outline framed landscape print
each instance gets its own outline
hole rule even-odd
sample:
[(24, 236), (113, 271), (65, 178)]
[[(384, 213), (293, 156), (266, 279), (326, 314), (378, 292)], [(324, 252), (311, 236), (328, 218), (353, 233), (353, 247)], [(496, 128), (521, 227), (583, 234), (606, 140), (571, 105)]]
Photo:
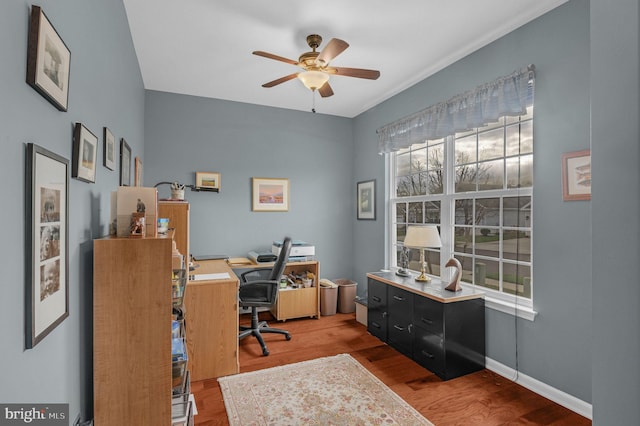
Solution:
[(103, 143), (104, 149), (103, 156), (103, 162), (104, 166), (110, 170), (115, 170), (116, 166), (116, 162), (115, 158), (116, 152), (115, 142), (115, 138), (111, 131), (107, 127), (103, 127), (103, 137), (104, 141)]
[(124, 138), (122, 137), (120, 147), (120, 186), (130, 186), (131, 160), (131, 149), (130, 147)]
[(376, 220), (375, 195), (375, 180), (357, 182), (357, 220)]
[(584, 200), (591, 200), (591, 162), (590, 149), (562, 154), (563, 201)]
[(27, 83), (37, 91), (57, 108), (62, 111), (67, 111), (68, 105), (70, 58), (70, 52), (64, 42), (39, 6), (32, 6), (28, 37), (27, 66)]
[(98, 146), (98, 138), (81, 123), (76, 123), (74, 128), (73, 143), (73, 154), (72, 177), (85, 182), (91, 183), (95, 183)]
[(25, 346), (28, 350), (36, 345), (69, 315), (68, 262), (68, 223), (69, 193), (68, 160), (30, 142), (27, 146), (26, 165), (26, 186), (25, 209), (26, 213), (25, 246), (26, 250), (25, 263), (26, 274), (25, 309)]
[(289, 179), (275, 178), (254, 178), (252, 180), (252, 210), (260, 212), (285, 212), (289, 210)]
[(212, 172), (196, 172), (196, 182), (195, 186), (200, 189), (205, 190), (220, 190), (220, 173)]

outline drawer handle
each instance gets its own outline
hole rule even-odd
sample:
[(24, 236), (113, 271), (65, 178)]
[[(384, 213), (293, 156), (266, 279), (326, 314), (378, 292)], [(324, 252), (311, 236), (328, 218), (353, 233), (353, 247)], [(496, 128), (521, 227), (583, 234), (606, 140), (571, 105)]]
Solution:
[(405, 298), (395, 295), (392, 297), (396, 300), (400, 301), (404, 301), (405, 299)]
[(433, 354), (430, 353), (425, 351), (426, 350), (422, 350), (421, 353), (425, 356), (430, 359), (434, 359), (435, 358)]
[(371, 325), (376, 328), (381, 328), (380, 324), (376, 322), (372, 322)]
[(377, 302), (381, 302), (381, 298), (377, 296), (374, 296), (373, 299), (373, 301)]
[(435, 322), (433, 320), (427, 319), (423, 317), (421, 319), (422, 322), (427, 324), (431, 325)]
[(404, 331), (405, 330), (404, 328), (397, 325), (394, 325), (394, 328), (400, 331)]
[(387, 313), (386, 311), (382, 313), (382, 317), (385, 318), (386, 318), (388, 314)]

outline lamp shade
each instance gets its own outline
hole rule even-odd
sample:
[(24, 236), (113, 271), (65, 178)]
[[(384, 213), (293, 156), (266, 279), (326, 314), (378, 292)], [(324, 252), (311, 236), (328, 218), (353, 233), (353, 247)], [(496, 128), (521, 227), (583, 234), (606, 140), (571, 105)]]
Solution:
[(313, 91), (322, 87), (329, 79), (329, 75), (323, 72), (319, 71), (306, 71), (298, 73), (298, 77), (307, 88)]
[(434, 225), (413, 225), (408, 227), (404, 243), (404, 247), (415, 248), (438, 248), (442, 246), (437, 227)]

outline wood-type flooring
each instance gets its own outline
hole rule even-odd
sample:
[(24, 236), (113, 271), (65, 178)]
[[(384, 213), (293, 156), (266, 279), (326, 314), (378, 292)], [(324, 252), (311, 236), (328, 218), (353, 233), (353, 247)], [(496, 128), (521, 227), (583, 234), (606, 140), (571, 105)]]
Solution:
[[(263, 356), (258, 342), (251, 336), (240, 341), (239, 356), (240, 372), (246, 372), (328, 356), (348, 353), (401, 397), (437, 426), (458, 425), (568, 425), (573, 426), (590, 425), (591, 421), (511, 381), (488, 370), (484, 370), (451, 380), (444, 381), (368, 333), (365, 326), (355, 321), (355, 314), (338, 314), (317, 319), (297, 319), (284, 322), (273, 321), (269, 312), (260, 313), (261, 319), (268, 320), (270, 326), (287, 329), (293, 337), (287, 342), (282, 335), (267, 334), (265, 340), (271, 355)], [(195, 425), (206, 426), (229, 425), (220, 388), (216, 379), (193, 382), (191, 389), (196, 401), (198, 414), (195, 418)], [(249, 322), (249, 317), (243, 314), (240, 318), (241, 325)]]

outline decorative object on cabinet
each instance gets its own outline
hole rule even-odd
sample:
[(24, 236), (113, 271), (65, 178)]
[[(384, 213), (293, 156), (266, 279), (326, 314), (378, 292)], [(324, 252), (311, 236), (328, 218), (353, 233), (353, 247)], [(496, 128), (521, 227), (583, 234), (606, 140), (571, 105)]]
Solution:
[(252, 177), (252, 211), (265, 212), (285, 212), (289, 210), (289, 179), (283, 178), (260, 178)]
[(40, 7), (33, 5), (31, 11), (31, 16), (29, 24), (27, 60), (27, 83), (37, 91), (60, 111), (67, 111), (68, 105), (70, 58), (70, 51)]
[(176, 200), (184, 200), (184, 195), (185, 185), (178, 182), (174, 182), (170, 184), (171, 190), (171, 199)]
[(68, 266), (68, 221), (69, 195), (68, 160), (30, 142), (27, 146), (26, 165), (26, 185), (25, 210), (27, 219), (31, 222), (25, 227), (26, 231), (25, 243), (26, 249), (25, 275), (26, 279), (25, 304), (25, 346), (28, 350), (36, 345), (69, 315)]
[(425, 248), (439, 248), (442, 246), (437, 227), (434, 225), (409, 225), (404, 241), (404, 246), (410, 248), (420, 248), (420, 256), (421, 274), (415, 278), (416, 281), (425, 282), (431, 281), (430, 279), (426, 274), (425, 254), (424, 253)]
[(130, 147), (124, 138), (121, 138), (120, 151), (120, 186), (130, 186), (131, 159), (131, 149)]
[(220, 173), (214, 172), (196, 172), (196, 180), (195, 187), (200, 190), (207, 191), (219, 191), (221, 182), (220, 179)]
[(88, 129), (81, 123), (76, 123), (74, 129), (73, 140), (72, 177), (85, 182), (91, 183), (95, 183), (96, 175), (97, 156), (98, 146), (98, 138)]
[[(139, 187), (126, 187), (122, 186), (118, 187), (116, 201), (116, 215), (117, 237), (139, 236), (154, 237), (157, 235), (157, 191), (155, 188)], [(133, 230), (134, 219), (144, 218), (143, 224), (139, 221), (134, 225), (143, 225), (144, 231)]]
[(375, 180), (362, 181), (357, 183), (357, 220), (376, 220), (376, 211), (375, 188), (376, 181)]
[(584, 200), (591, 200), (591, 161), (590, 150), (579, 151), (566, 153), (562, 154), (562, 170), (563, 192), (563, 201)]
[(407, 247), (401, 247), (400, 250), (400, 266), (398, 270), (396, 271), (396, 275), (404, 277), (409, 277), (410, 273), (408, 272), (409, 254), (409, 248)]
[(137, 156), (135, 158), (135, 166), (134, 171), (135, 169), (134, 184), (136, 186), (142, 186), (142, 182), (143, 170), (142, 160)]
[(104, 166), (110, 170), (115, 170), (116, 166), (115, 155), (116, 150), (115, 145), (115, 138), (111, 131), (106, 127), (103, 128), (104, 150), (104, 157), (103, 162)]
[(454, 274), (450, 282), (444, 289), (447, 290), (457, 292), (462, 290), (460, 283), (462, 271), (462, 267), (460, 262), (456, 258), (452, 258), (447, 261), (445, 267), (455, 267)]

